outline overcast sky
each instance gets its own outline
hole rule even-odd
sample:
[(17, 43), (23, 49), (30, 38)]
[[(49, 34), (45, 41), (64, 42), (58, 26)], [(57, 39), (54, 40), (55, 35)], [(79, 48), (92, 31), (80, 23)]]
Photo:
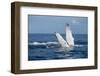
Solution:
[(37, 15), (29, 15), (28, 18), (28, 32), (31, 33), (55, 33), (53, 32), (65, 33), (65, 26), (67, 22), (69, 24), (71, 29), (74, 35), (75, 34), (87, 34), (88, 30), (87, 31), (88, 27), (88, 18), (86, 17), (81, 17), (67, 16), (45, 16), (39, 15), (41, 16)]

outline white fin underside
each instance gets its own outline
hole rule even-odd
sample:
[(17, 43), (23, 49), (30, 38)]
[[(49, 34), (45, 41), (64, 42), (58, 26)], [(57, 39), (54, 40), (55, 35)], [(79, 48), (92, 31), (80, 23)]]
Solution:
[(72, 32), (69, 27), (66, 26), (66, 40), (70, 46), (74, 46), (74, 39), (72, 35)]
[(65, 29), (66, 33), (66, 40), (64, 40), (64, 38), (58, 33), (56, 33), (56, 38), (57, 36), (58, 41), (62, 47), (67, 47), (74, 46), (74, 39), (72, 35), (72, 33), (69, 27), (70, 26), (66, 26), (66, 31)]
[(58, 41), (62, 47), (69, 47), (67, 43), (59, 33), (56, 33), (56, 38), (57, 36)]

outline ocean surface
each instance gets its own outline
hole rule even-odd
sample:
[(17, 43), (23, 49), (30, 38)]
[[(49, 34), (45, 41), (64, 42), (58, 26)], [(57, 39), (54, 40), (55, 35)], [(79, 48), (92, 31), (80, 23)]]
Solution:
[[(36, 60), (46, 60), (61, 59), (77, 59), (88, 58), (88, 39), (87, 34), (74, 34), (73, 37), (74, 35), (75, 45), (72, 49), (61, 48), (60, 45), (57, 40), (55, 35), (53, 34), (28, 34), (28, 59), (29, 61)], [(60, 34), (64, 37), (62, 38), (65, 38), (65, 35), (64, 34)]]

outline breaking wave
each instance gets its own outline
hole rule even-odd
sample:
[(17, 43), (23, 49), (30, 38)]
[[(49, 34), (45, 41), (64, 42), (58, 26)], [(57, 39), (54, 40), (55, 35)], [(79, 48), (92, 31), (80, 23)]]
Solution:
[[(60, 47), (60, 44), (57, 42), (32, 42), (28, 44), (29, 48), (55, 48)], [(87, 45), (81, 44), (75, 44), (74, 48), (75, 47), (82, 47)]]

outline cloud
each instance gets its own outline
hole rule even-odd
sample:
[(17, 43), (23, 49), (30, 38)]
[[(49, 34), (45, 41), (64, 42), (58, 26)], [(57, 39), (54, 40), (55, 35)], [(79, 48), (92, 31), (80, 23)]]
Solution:
[(77, 22), (79, 21), (73, 19), (72, 22), (72, 24), (79, 24), (81, 22)]

